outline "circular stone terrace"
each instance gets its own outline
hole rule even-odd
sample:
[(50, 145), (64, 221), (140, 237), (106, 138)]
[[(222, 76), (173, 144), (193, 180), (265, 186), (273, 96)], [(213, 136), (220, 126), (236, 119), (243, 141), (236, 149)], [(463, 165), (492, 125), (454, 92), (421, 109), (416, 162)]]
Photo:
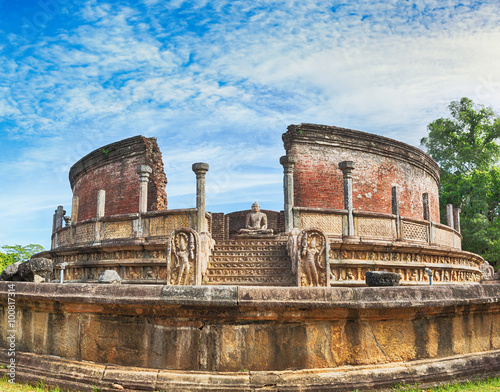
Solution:
[[(0, 363), (9, 364), (9, 317), (16, 316), (16, 380), (41, 380), (79, 390), (115, 391), (116, 384), (128, 390), (173, 391), (331, 391), (372, 390), (401, 382), (426, 384), (500, 373), (500, 285), (480, 285), (482, 257), (461, 250), (460, 211), (450, 206), (447, 211), (447, 225), (440, 224), (438, 197), (439, 169), (433, 160), (418, 149), (393, 140), (356, 131), (311, 124), (291, 125), (283, 137), (286, 153), (280, 161), (284, 169), (284, 211), (248, 210), (224, 214), (205, 211), (205, 178), (210, 175), (208, 164), (195, 163), (197, 206), (189, 209), (166, 209), (165, 176), (156, 140), (137, 137), (103, 147), (81, 159), (71, 172), (74, 195), (70, 217), (60, 205), (54, 215), (51, 250), (35, 256), (54, 261), (52, 283), (0, 282)], [(399, 274), (401, 287), (365, 287), (365, 273), (384, 270)], [(121, 284), (98, 284), (98, 277), (106, 270), (113, 270), (122, 278)], [(16, 310), (8, 310), (9, 291), (15, 290)], [(426, 269), (431, 270), (432, 287)], [(62, 272), (64, 284), (57, 283)]]

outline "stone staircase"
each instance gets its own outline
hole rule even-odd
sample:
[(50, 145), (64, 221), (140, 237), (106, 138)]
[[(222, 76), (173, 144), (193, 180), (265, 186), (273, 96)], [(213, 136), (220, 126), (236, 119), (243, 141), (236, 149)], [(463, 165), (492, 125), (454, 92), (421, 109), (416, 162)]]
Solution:
[(216, 243), (204, 280), (204, 284), (213, 285), (242, 285), (253, 286), (258, 285), (291, 286), (295, 284), (291, 269), (291, 262), (287, 254), (286, 241), (274, 239), (240, 239), (220, 241)]

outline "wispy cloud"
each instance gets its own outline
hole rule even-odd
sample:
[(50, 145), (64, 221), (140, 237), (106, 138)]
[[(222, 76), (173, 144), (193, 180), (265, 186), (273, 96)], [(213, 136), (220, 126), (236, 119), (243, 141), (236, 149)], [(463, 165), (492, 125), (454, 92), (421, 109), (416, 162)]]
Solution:
[[(239, 200), (272, 199), (278, 207), (282, 204), (281, 169), (278, 160), (283, 153), (281, 135), (290, 123), (310, 122), (343, 126), (378, 133), (416, 145), (426, 132), (426, 123), (445, 115), (447, 103), (464, 95), (500, 110), (500, 52), (496, 49), (500, 41), (499, 6), (497, 1), (419, 0), (411, 2), (373, 0), (364, 2), (276, 0), (232, 1), (185, 0), (128, 2), (106, 2), (89, 0), (77, 3), (67, 2), (50, 12), (37, 6), (21, 8), (12, 3), (12, 21), (6, 12), (0, 18), (0, 147), (5, 153), (0, 158), (0, 181), (2, 193), (9, 192), (9, 211), (26, 209), (28, 191), (41, 201), (30, 205), (42, 207), (51, 201), (58, 205), (71, 197), (66, 175), (71, 165), (88, 152), (108, 143), (137, 134), (157, 137), (163, 153), (168, 180), (169, 207), (187, 206), (195, 188), (191, 163), (204, 160), (212, 166), (207, 177), (210, 206), (237, 205)], [(0, 212), (0, 220), (15, 225), (10, 212)], [(7, 233), (0, 233), (2, 241), (23, 242)], [(31, 210), (26, 222), (37, 213)]]

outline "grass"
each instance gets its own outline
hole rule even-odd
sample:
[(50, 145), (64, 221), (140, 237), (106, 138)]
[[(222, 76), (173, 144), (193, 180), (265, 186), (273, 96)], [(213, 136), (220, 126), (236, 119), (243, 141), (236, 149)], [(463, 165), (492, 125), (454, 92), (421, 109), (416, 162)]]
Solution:
[(456, 382), (456, 383), (447, 384), (431, 388), (421, 388), (416, 385), (415, 386), (403, 385), (394, 387), (391, 391), (394, 392), (465, 392), (463, 391), (472, 392), (487, 392), (500, 391), (500, 377), (495, 378), (491, 378), (483, 380), (471, 381), (460, 383)]
[[(402, 385), (396, 386), (391, 389), (392, 392), (476, 392), (487, 392), (500, 391), (500, 377), (474, 381), (470, 381), (462, 383), (453, 383), (431, 388), (421, 388), (416, 385), (412, 386), (408, 385)], [(64, 389), (47, 387), (42, 381), (38, 382), (33, 385), (25, 384), (12, 384), (7, 381), (7, 377), (0, 378), (0, 391), (5, 392), (68, 392)], [(98, 392), (100, 389), (94, 386), (94, 391)]]
[(3, 392), (66, 392), (66, 389), (61, 389), (58, 387), (51, 388), (47, 387), (43, 381), (36, 382), (32, 385), (28, 384), (13, 384), (7, 381), (8, 380), (7, 376), (3, 376), (5, 377), (0, 378), (0, 390)]

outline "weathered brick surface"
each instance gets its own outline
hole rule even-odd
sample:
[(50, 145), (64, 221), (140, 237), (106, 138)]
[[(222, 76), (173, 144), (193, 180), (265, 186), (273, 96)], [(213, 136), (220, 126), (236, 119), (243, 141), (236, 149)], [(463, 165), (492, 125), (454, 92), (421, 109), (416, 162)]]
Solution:
[(212, 225), (211, 229), (212, 237), (216, 242), (222, 241), (227, 238), (225, 238), (225, 214), (223, 213), (212, 213)]
[(430, 198), (431, 212), (431, 220), (439, 223), (439, 203), (438, 199), (439, 167), (435, 161), (419, 149), (391, 139), (367, 133), (335, 127), (308, 124), (290, 125), (283, 138), (287, 155), (294, 155), (297, 159), (294, 172), (294, 206), (339, 209), (344, 208), (343, 181), (342, 172), (337, 168), (340, 161), (354, 161), (356, 166), (353, 172), (353, 199), (354, 209), (358, 210), (387, 213), (392, 213), (391, 188), (396, 185), (399, 189), (400, 207), (400, 214), (405, 217), (423, 219), (422, 193), (427, 192)]
[(138, 212), (139, 206), (139, 177), (136, 170), (139, 165), (148, 165), (153, 169), (148, 186), (148, 211), (165, 210), (167, 206), (167, 199), (165, 188), (167, 181), (163, 168), (162, 157), (155, 138), (148, 138), (141, 136), (136, 136), (103, 147), (92, 152), (80, 160), (71, 168), (69, 177), (74, 196), (79, 196), (79, 207), (78, 220), (80, 221), (96, 217), (97, 201), (97, 191), (102, 189), (106, 191), (105, 216)]

